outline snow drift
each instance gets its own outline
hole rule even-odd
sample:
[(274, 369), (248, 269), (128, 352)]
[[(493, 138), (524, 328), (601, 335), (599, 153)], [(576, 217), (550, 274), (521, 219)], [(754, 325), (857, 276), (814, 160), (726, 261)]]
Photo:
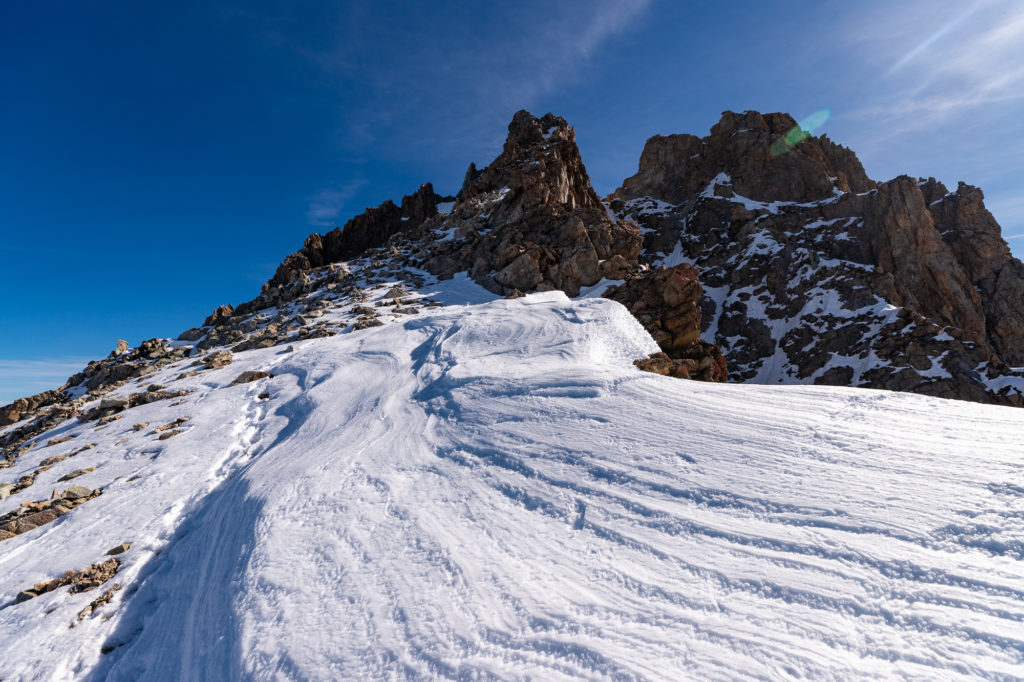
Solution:
[[(621, 679), (857, 677), (1024, 677), (1024, 410), (860, 389), (707, 384), (647, 375), (631, 364), (657, 347), (622, 305), (602, 299), (571, 300), (557, 292), (500, 301), (457, 278), (433, 292), (470, 301), (363, 331), (240, 353), (230, 366), (177, 380), (185, 361), (145, 379), (192, 392), (179, 403), (164, 401), (132, 408), (110, 425), (69, 422), (39, 439), (76, 436), (65, 443), (33, 450), (5, 474), (16, 479), (46, 457), (96, 445), (40, 474), (35, 487), (0, 502), (0, 514), (55, 487), (59, 478), (86, 465), (98, 468), (74, 480), (104, 492), (52, 523), (0, 543), (0, 678), (17, 679)], [(123, 588), (89, 618), (75, 616), (96, 594), (57, 590), (18, 604), (14, 595), (36, 583), (102, 560), (106, 548), (131, 542), (115, 579)], [(187, 417), (177, 436), (163, 440), (131, 423), (163, 424)], [(266, 370), (273, 378), (229, 386), (244, 370)]]

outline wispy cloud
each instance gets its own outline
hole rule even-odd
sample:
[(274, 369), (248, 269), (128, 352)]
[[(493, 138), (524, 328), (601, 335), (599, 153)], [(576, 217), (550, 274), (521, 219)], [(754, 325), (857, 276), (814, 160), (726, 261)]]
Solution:
[(67, 378), (83, 369), (92, 358), (71, 356), (36, 360), (10, 360), (0, 359), (0, 405), (5, 405), (21, 397), (25, 397), (61, 386)]
[[(890, 62), (876, 82), (876, 100), (853, 114), (887, 122), (891, 134), (903, 132), (903, 128), (939, 125), (967, 112), (1024, 99), (1024, 6), (1014, 0), (980, 0), (961, 12), (959, 4), (907, 3), (902, 12), (893, 12), (888, 4), (866, 22), (886, 39), (861, 42), (862, 54), (866, 60), (881, 60)], [(921, 16), (947, 16), (953, 14), (952, 19), (940, 23), (920, 41)], [(915, 46), (903, 53), (907, 44)], [(858, 24), (858, 30), (863, 31), (864, 24)]]
[(901, 69), (932, 46), (982, 7), (985, 2), (976, 2), (964, 12), (957, 15), (947, 22), (908, 52), (904, 56), (894, 63), (887, 73), (891, 74)]
[[(495, 131), (495, 121), (508, 119), (516, 109), (538, 107), (540, 99), (583, 78), (586, 67), (599, 55), (610, 40), (634, 27), (653, 0), (589, 0), (585, 2), (546, 3), (538, 0), (468, 9), (464, 4), (439, 2), (423, 6), (401, 6), (383, 1), (345, 3), (335, 19), (334, 39), (311, 41), (302, 33), (290, 34), (287, 21), (271, 21), (276, 41), (287, 46), (321, 72), (322, 85), (337, 92), (339, 110), (337, 144), (348, 152), (371, 151), (378, 158), (395, 152), (408, 162), (418, 155), (440, 156), (457, 153), (460, 160), (473, 151), (501, 144), (502, 130)], [(466, 21), (466, 12), (474, 12), (473, 21)]]
[(307, 215), (308, 220), (311, 225), (323, 227), (335, 225), (339, 214), (346, 204), (367, 182), (363, 179), (357, 179), (333, 189), (326, 189), (318, 193), (310, 200)]

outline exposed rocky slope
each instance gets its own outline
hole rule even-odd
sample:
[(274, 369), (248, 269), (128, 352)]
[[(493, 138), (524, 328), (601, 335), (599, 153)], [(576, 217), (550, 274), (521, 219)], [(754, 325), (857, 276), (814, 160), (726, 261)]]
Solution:
[(978, 189), (962, 184), (952, 193), (933, 179), (917, 181), (904, 176), (880, 184), (869, 179), (853, 153), (823, 137), (792, 136), (797, 123), (786, 114), (726, 113), (705, 139), (689, 135), (655, 136), (646, 143), (637, 173), (609, 198), (616, 215), (636, 221), (645, 228), (645, 261), (655, 264), (693, 263), (705, 284), (703, 326), (708, 340), (721, 346), (729, 362), (730, 380), (764, 383), (814, 383), (881, 388), (1019, 406), (1024, 404), (1024, 373), (1011, 367), (1024, 365), (1024, 266), (1012, 256)]

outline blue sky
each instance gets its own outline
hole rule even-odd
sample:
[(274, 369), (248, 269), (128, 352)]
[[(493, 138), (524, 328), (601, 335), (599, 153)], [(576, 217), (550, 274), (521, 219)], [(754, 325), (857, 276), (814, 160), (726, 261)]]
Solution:
[(520, 108), (563, 115), (573, 126), (593, 183), (603, 196), (634, 172), (644, 140), (653, 134), (706, 133), (724, 110), (788, 111), (798, 118), (827, 107), (833, 115), (819, 131), (856, 151), (872, 178), (887, 179), (902, 173), (979, 185), (1017, 256), (1024, 254), (1024, 5), (1016, 0), (864, 2), (689, 2), (662, 0), (491, 3), (313, 2), (100, 2), (3, 3), (0, 7), (0, 229), (0, 402), (56, 386), (86, 360), (106, 355), (120, 337), (134, 344), (152, 336), (172, 336), (200, 322), (217, 304), (251, 299), (284, 256), (299, 247), (309, 231), (326, 231), (356, 213), (431, 181), (439, 191), (455, 192), (469, 162), (487, 163), (499, 152), (511, 114)]

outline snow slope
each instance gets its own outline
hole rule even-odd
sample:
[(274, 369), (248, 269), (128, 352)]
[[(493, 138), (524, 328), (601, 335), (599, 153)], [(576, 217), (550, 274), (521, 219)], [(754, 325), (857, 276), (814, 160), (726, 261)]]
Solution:
[[(194, 390), (179, 406), (163, 401), (134, 408), (108, 427), (70, 422), (39, 440), (75, 434), (70, 442), (29, 451), (2, 479), (15, 480), (47, 456), (98, 445), (42, 473), (34, 487), (0, 502), (0, 513), (45, 494), (71, 469), (99, 466), (73, 482), (105, 491), (55, 522), (0, 543), (0, 679), (454, 679), (1020, 678), (1024, 670), (1024, 410), (859, 389), (703, 384), (642, 373), (631, 362), (657, 347), (621, 305), (602, 299), (570, 300), (558, 292), (437, 309), (377, 328), (237, 354), (231, 366), (175, 381), (185, 362), (144, 380)], [(76, 614), (99, 593), (54, 592), (14, 605), (14, 594), (32, 584), (102, 560), (106, 548), (131, 541), (116, 580), (124, 586), (107, 606), (73, 626)], [(184, 433), (163, 442), (133, 422), (165, 423), (189, 416)], [(245, 369), (266, 369), (275, 377), (234, 387), (226, 385)]]

